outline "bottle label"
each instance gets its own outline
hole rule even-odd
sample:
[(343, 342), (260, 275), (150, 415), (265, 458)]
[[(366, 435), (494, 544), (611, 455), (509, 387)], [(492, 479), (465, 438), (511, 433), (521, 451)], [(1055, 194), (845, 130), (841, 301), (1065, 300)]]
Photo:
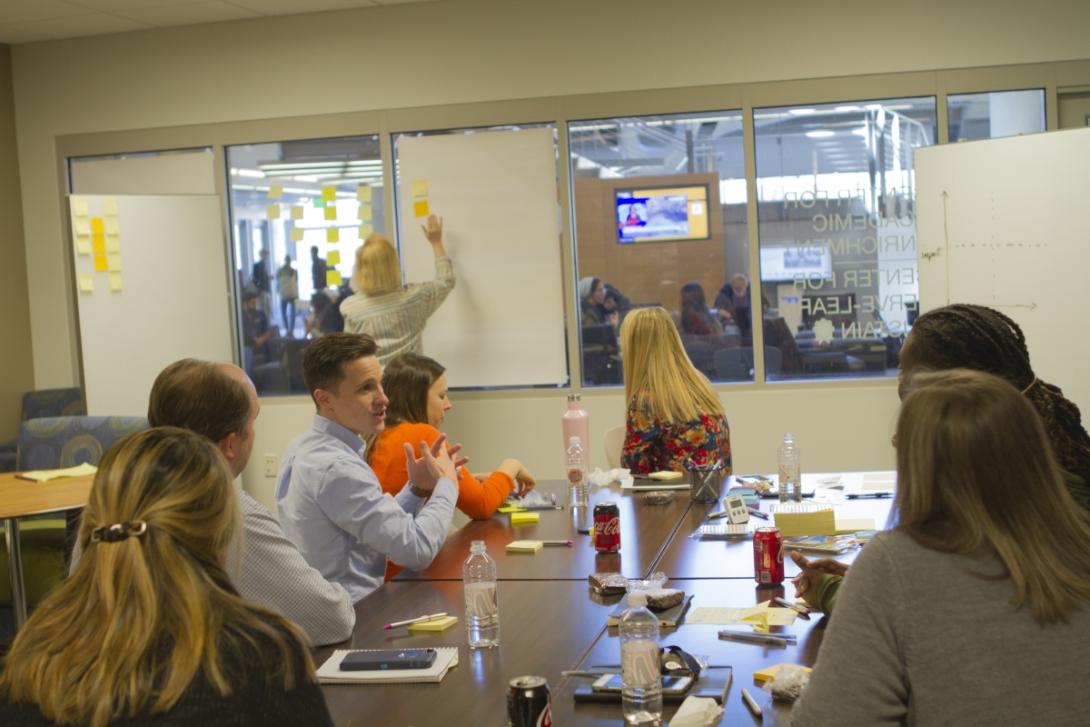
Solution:
[(568, 469), (567, 476), (570, 485), (581, 485), (584, 479), (584, 475), (581, 468), (574, 467)]
[(644, 685), (653, 683), (661, 679), (660, 666), (661, 651), (656, 641), (641, 640), (623, 643), (621, 660), (622, 668), (622, 682), (627, 685)]
[(491, 617), (498, 611), (497, 594), (497, 588), (495, 583), (484, 582), (466, 584), (464, 588), (467, 616), (476, 617)]

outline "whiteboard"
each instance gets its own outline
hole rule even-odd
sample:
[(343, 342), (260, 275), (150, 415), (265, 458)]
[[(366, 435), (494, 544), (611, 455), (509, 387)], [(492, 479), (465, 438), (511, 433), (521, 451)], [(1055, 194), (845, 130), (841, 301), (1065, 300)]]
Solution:
[(458, 278), (454, 290), (426, 325), (422, 342), (423, 352), (446, 366), (451, 387), (565, 385), (568, 379), (564, 325), (564, 307), (555, 143), (552, 128), (494, 131), (419, 137), (401, 137), (398, 141), (400, 248), (407, 283), (435, 279), (434, 256), (419, 227), (423, 220), (414, 216), (414, 204), (426, 199), (430, 210), (443, 217), (445, 245)]
[[(184, 357), (227, 361), (232, 360), (231, 310), (227, 285), (224, 233), (219, 197), (212, 195), (164, 195), (146, 196), (72, 195), (69, 204), (84, 385), (89, 415), (145, 415), (151, 384), (165, 365)], [(96, 217), (106, 220), (115, 203), (122, 289), (110, 290), (110, 272), (95, 272), (93, 254), (80, 253), (82, 219), (91, 224)], [(80, 290), (88, 275), (94, 290)]]
[(951, 303), (972, 303), (995, 308), (1015, 320), (1024, 331), (1034, 370), (1042, 380), (1058, 385), (1086, 416), (1090, 413), (1090, 377), (1086, 377), (1087, 334), (1086, 319), (1090, 312), (1090, 218), (1084, 213), (1090, 200), (1090, 128), (924, 148), (916, 150), (919, 255), (919, 286), (922, 312)]

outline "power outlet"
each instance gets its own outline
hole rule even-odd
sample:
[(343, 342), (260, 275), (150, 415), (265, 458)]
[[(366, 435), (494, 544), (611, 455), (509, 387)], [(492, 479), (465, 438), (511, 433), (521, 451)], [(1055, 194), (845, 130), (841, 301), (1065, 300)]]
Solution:
[(270, 453), (264, 455), (264, 473), (266, 478), (275, 478), (278, 473), (278, 459), (276, 455)]

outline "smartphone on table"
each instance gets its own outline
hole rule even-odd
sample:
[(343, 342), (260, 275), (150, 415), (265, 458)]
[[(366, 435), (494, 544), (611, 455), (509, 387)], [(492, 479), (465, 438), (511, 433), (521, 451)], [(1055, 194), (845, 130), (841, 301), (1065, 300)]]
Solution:
[[(683, 694), (692, 686), (692, 676), (682, 676), (668, 675), (662, 677), (662, 694), (667, 695)], [(594, 692), (622, 692), (622, 676), (618, 674), (605, 674), (593, 683), (592, 688)]]
[(351, 651), (341, 660), (340, 671), (357, 671), (423, 669), (431, 666), (436, 657), (436, 649), (426, 648), (414, 649), (368, 650)]

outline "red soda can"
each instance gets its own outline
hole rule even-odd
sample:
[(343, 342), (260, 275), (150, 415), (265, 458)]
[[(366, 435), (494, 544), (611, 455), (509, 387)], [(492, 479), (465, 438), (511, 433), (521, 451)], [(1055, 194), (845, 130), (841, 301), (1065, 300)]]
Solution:
[(510, 679), (507, 697), (509, 727), (552, 727), (550, 694), (548, 685), (544, 677), (529, 675)]
[(594, 528), (594, 546), (597, 552), (618, 552), (621, 544), (620, 529), (619, 508), (615, 502), (602, 502), (595, 505), (593, 512)]
[(783, 538), (778, 528), (770, 527), (756, 529), (753, 538), (755, 579), (759, 584), (766, 585), (783, 583), (784, 578), (783, 553)]

